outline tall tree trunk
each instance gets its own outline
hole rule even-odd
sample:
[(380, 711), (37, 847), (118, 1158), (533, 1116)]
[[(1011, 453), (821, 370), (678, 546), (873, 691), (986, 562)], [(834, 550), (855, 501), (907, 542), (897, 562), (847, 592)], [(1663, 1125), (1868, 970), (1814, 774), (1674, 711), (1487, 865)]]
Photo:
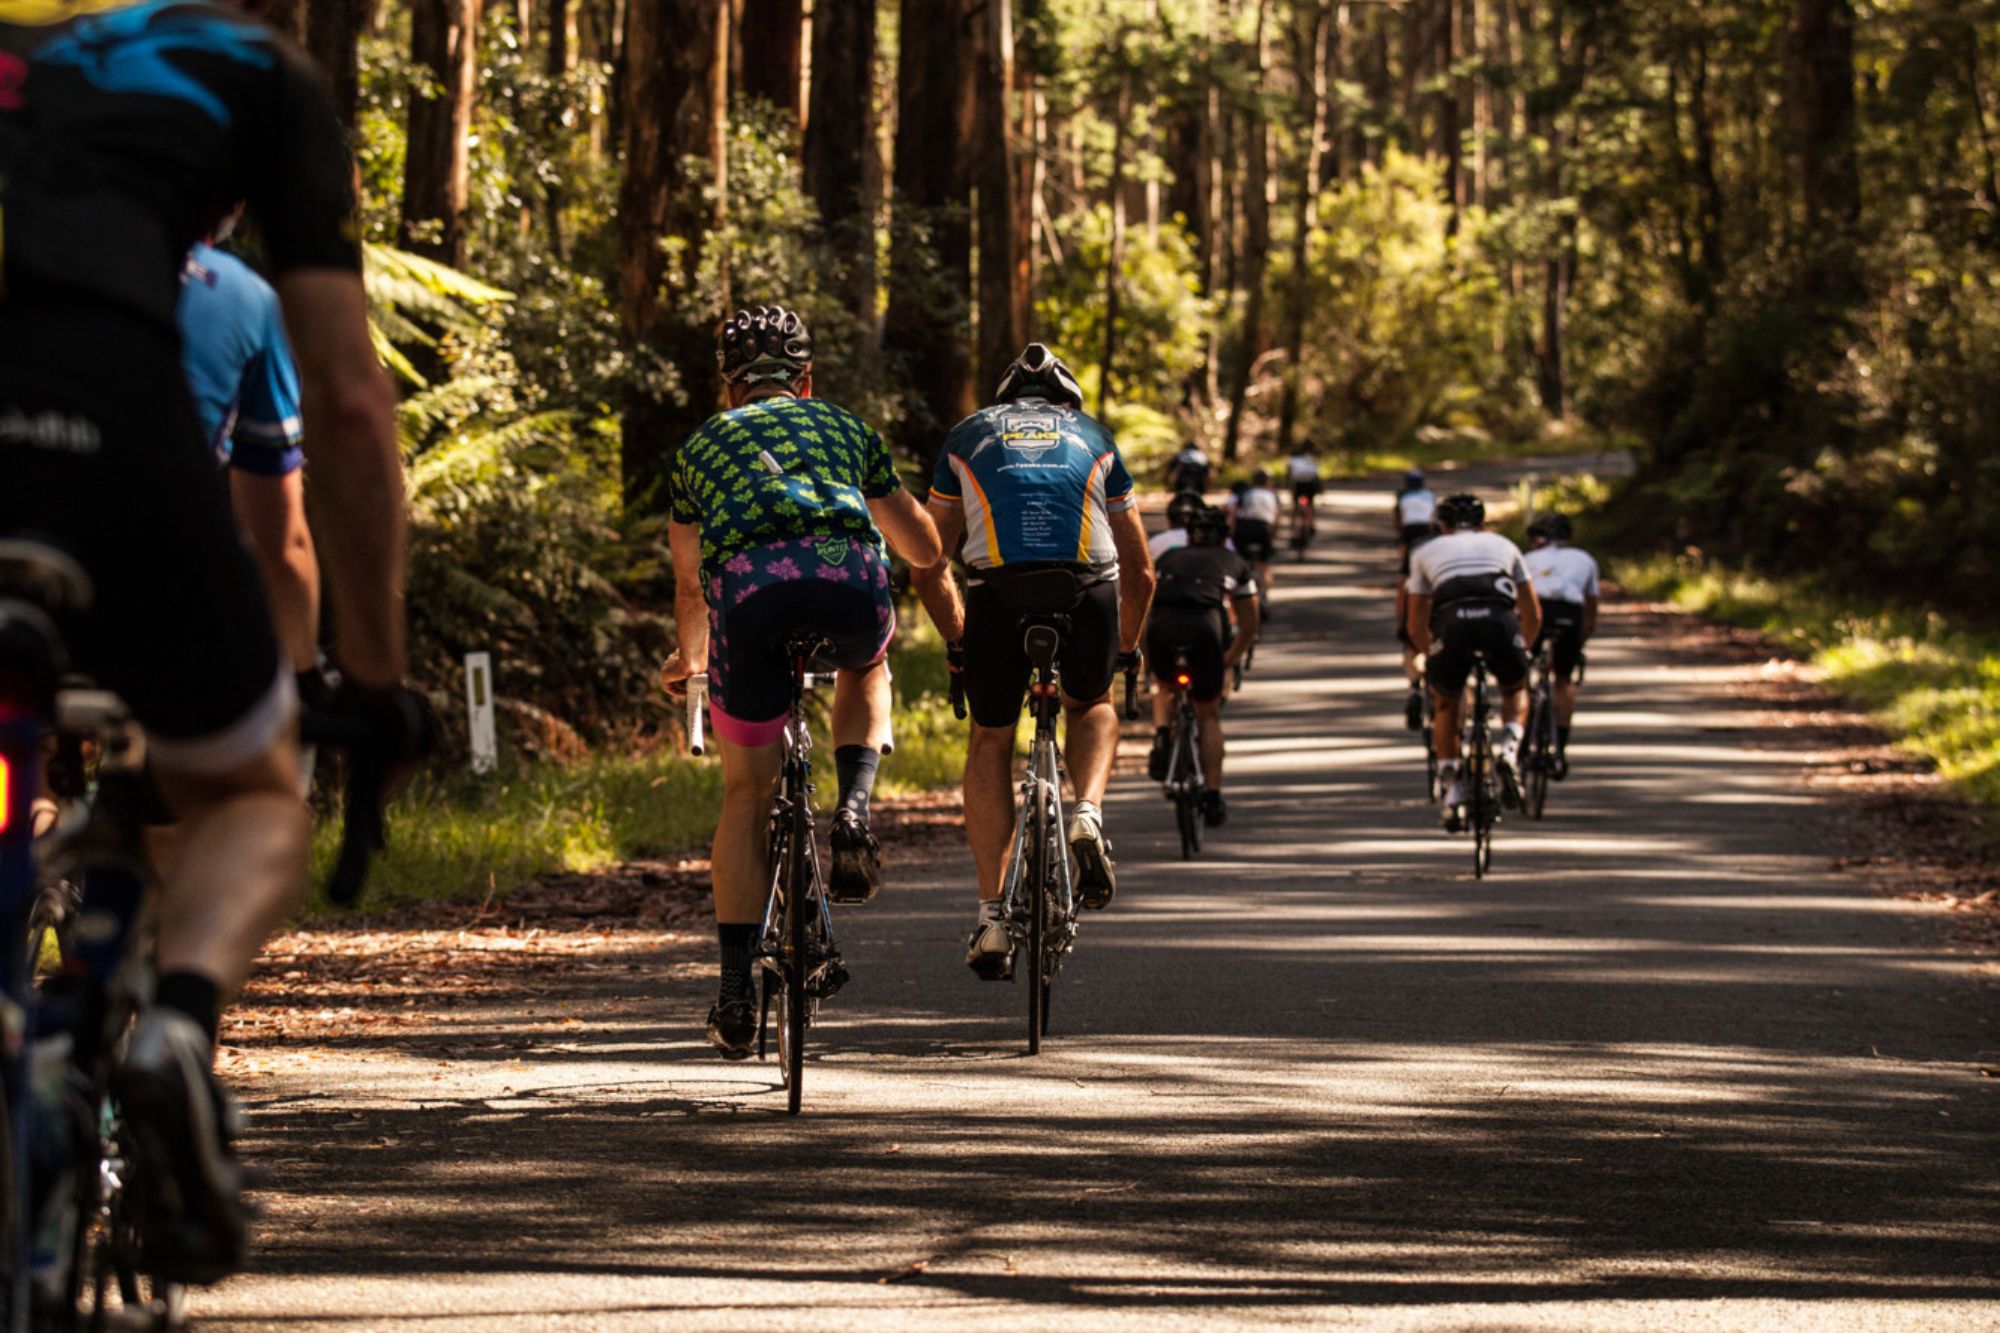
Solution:
[[(627, 501), (641, 504), (652, 496), (677, 445), (712, 411), (720, 397), (713, 351), (714, 308), (702, 306), (694, 286), (705, 237), (717, 220), (688, 164), (708, 160), (712, 172), (717, 142), (727, 125), (718, 122), (717, 82), (726, 76), (727, 0), (628, 0), (624, 43), (630, 80), (623, 146), (625, 169), (618, 205), (619, 297), (622, 327), (641, 369), (625, 402), (621, 459)], [(669, 264), (669, 240), (683, 242), (676, 267)]]
[[(1224, 457), (1232, 461), (1239, 455), (1250, 381), (1263, 346), (1264, 288), (1270, 242), (1269, 139), (1266, 118), (1261, 105), (1255, 103), (1244, 119), (1247, 167), (1243, 190), (1245, 233), (1241, 264), (1242, 285), (1246, 293), (1245, 309), (1230, 386), (1230, 410), (1225, 432)], [(1263, 88), (1268, 70), (1266, 30), (1270, 0), (1258, 0), (1253, 55), (1253, 88)]]
[(477, 38), (481, 0), (415, 0), (411, 12), (411, 62), (425, 73), (431, 84), (430, 92), (412, 95), (409, 108), (404, 197), (402, 203), (402, 240), (406, 248), (461, 269), (466, 261), (466, 213), (469, 195), (470, 126), (477, 73)]
[(905, 451), (927, 463), (933, 461), (947, 431), (972, 410), (970, 178), (965, 166), (973, 113), (973, 0), (900, 0), (897, 136), (892, 201), (896, 216), (884, 342), (903, 357), (917, 395), (905, 417), (902, 438)]
[(1438, 125), (1438, 147), (1445, 164), (1444, 196), (1449, 209), (1447, 235), (1457, 235), (1466, 199), (1466, 189), (1458, 64), (1463, 49), (1458, 0), (1438, 0), (1435, 58), (1438, 66), (1439, 86), (1436, 98)]
[(1834, 306), (1852, 302), (1861, 290), (1855, 243), (1861, 212), (1861, 189), (1855, 128), (1853, 13), (1852, 0), (1794, 0), (1788, 37), (1793, 73), (1792, 99), (1798, 142), (1804, 236), (1808, 251), (1805, 273), (1809, 295)]
[(376, 0), (318, 0), (305, 9), (305, 46), (330, 82), (336, 109), (343, 123), (352, 128), (356, 123), (358, 114), (359, 82), (358, 44), (361, 35), (372, 23)]
[[(1567, 381), (1565, 372), (1566, 310), (1574, 259), (1576, 226), (1574, 210), (1563, 210), (1555, 243), (1544, 261), (1541, 329), (1536, 354), (1538, 395), (1545, 414), (1560, 420), (1568, 415)], [(1566, 144), (1559, 108), (1548, 113), (1540, 127), (1548, 145), (1543, 198), (1553, 204), (1563, 196)], [(1549, 0), (1547, 20), (1548, 59), (1559, 80), (1566, 80), (1567, 57), (1562, 0)]]
[(841, 288), (847, 306), (861, 323), (863, 343), (873, 347), (878, 335), (875, 221), (881, 186), (882, 164), (877, 140), (874, 89), (877, 25), (873, 0), (816, 0), (813, 21), (810, 102), (803, 148), (804, 179), (841, 263)]
[[(742, 0), (738, 37), (742, 58), (738, 87), (745, 95), (764, 99), (789, 114), (796, 125), (800, 111), (802, 37), (804, 18), (803, 0)], [(827, 13), (843, 7), (842, 0), (816, 0), (815, 24)]]
[(1022, 347), (1026, 332), (1017, 322), (1016, 186), (1013, 102), (1015, 81), (1012, 0), (986, 0), (978, 17), (975, 56), (977, 69), (970, 165), (976, 199), (978, 247), (977, 292), (978, 296), (976, 384), (993, 386)]
[(1114, 372), (1119, 345), (1119, 326), (1122, 315), (1123, 273), (1126, 222), (1125, 163), (1130, 118), (1133, 74), (1125, 56), (1125, 34), (1121, 32), (1117, 42), (1122, 67), (1114, 121), (1109, 189), (1110, 223), (1105, 270), (1105, 318), (1097, 412), (1099, 419), (1105, 418), (1113, 390)]
[(1322, 143), (1326, 134), (1327, 118), (1329, 15), (1321, 4), (1313, 3), (1300, 14), (1301, 25), (1295, 32), (1295, 55), (1301, 102), (1301, 121), (1308, 132), (1296, 170), (1298, 185), (1294, 200), (1293, 225), (1284, 330), (1286, 358), (1276, 450), (1280, 456), (1290, 454), (1300, 411), (1303, 371), (1302, 365), (1310, 288), (1309, 240), (1316, 225)]
[(306, 0), (271, 0), (262, 15), (266, 23), (273, 29), (296, 43), (304, 43), (308, 8)]

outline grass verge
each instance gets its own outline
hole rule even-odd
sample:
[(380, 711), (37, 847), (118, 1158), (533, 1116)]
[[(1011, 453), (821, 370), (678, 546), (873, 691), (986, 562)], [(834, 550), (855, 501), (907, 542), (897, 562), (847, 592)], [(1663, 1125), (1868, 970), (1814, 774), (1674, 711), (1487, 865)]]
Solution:
[[(638, 753), (598, 754), (574, 763), (516, 761), (482, 777), (468, 772), (423, 775), (396, 797), (389, 811), (390, 845), (371, 873), (367, 901), (371, 906), (483, 895), (553, 873), (595, 870), (626, 860), (706, 849), (721, 805), (721, 763), (662, 748)], [(890, 797), (930, 790), (958, 781), (963, 764), (965, 727), (950, 711), (942, 645), (926, 618), (908, 614), (891, 654), (897, 696), (894, 754), (884, 759), (876, 792)], [(336, 851), (338, 820), (326, 820), (316, 833), (313, 851), (314, 883), (322, 882)], [(827, 692), (822, 692), (815, 721), (816, 743), (829, 771), (818, 787), (822, 804), (831, 803), (832, 787), (826, 732)], [(312, 912), (333, 910), (315, 902)]]
[(1872, 713), (1905, 748), (1933, 760), (1942, 774), (1992, 813), (2000, 808), (2000, 630), (1958, 624), (1933, 612), (1857, 604), (1852, 598), (1805, 581), (1767, 579), (1698, 559), (1655, 556), (1614, 562), (1613, 574), (1630, 591), (1766, 634), (1818, 667), (1829, 684)]

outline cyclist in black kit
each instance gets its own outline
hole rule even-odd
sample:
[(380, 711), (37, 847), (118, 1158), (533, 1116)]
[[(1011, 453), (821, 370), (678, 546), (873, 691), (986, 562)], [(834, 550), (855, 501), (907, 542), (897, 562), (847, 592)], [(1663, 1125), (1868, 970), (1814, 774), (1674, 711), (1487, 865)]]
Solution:
[(123, 697), (147, 732), (151, 764), (185, 837), (161, 897), (155, 952), (160, 977), (152, 1006), (139, 1016), (118, 1076), (118, 1092), (149, 1169), (145, 1264), (167, 1280), (211, 1282), (238, 1267), (245, 1236), (225, 1098), (210, 1069), (221, 997), (239, 988), (257, 951), (303, 887), (308, 816), (300, 797), (292, 667), (280, 654), (257, 573), (241, 541), (182, 373), (175, 317), (184, 257), (238, 200), (247, 198), (267, 247), (302, 377), (305, 443), (313, 461), (317, 524), (343, 670), (354, 688), (388, 692), (404, 674), (401, 592), (404, 510), (391, 393), (367, 333), (350, 158), (321, 80), (305, 58), (257, 21), (225, 7), (165, 0), (128, 4), (0, 0), (0, 538), (31, 535), (64, 548), (91, 576), (94, 604), (68, 637), (79, 667)]
[(1247, 561), (1225, 544), (1228, 520), (1223, 510), (1205, 507), (1189, 519), (1189, 543), (1157, 558), (1157, 583), (1146, 635), (1146, 656), (1155, 684), (1153, 708), (1156, 734), (1149, 758), (1149, 773), (1156, 781), (1165, 780), (1170, 754), (1175, 692), (1174, 663), (1185, 653), (1190, 673), (1189, 693), (1200, 723), (1202, 769), (1207, 783), (1203, 813), (1206, 824), (1219, 827), (1227, 818), (1222, 789), (1224, 746), (1221, 712), (1232, 666), (1244, 658), (1256, 641), (1260, 625), (1257, 579)]

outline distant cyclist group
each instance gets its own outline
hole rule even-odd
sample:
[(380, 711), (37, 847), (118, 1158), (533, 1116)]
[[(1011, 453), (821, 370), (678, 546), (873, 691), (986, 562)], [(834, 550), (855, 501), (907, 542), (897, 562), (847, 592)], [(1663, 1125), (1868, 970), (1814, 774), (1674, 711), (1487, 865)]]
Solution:
[[(149, 778), (174, 829), (152, 855), (162, 880), (148, 954), (157, 977), (116, 1043), (106, 1102), (149, 1181), (129, 1227), (147, 1272), (169, 1281), (211, 1281), (239, 1267), (245, 1239), (234, 1110), (211, 1069), (221, 1009), (303, 887), (309, 827), (299, 725), (301, 693), (414, 732), (403, 645), (404, 501), (391, 390), (366, 320), (352, 158), (317, 74), (292, 48), (235, 8), (170, 0), (76, 4), (0, 0), (0, 611), (0, 887), (10, 947), (24, 937), (34, 897), (33, 842), (55, 818), (36, 765), (56, 725), (52, 681), (76, 672), (120, 697), (144, 732)], [(1006, 368), (991, 401), (941, 436), (925, 501), (908, 491), (877, 431), (813, 392), (813, 339), (796, 312), (759, 305), (723, 322), (716, 353), (728, 405), (678, 446), (665, 482), (680, 643), (659, 674), (670, 693), (704, 681), (724, 777), (711, 871), (720, 976), (706, 1037), (725, 1058), (748, 1058), (765, 1029), (757, 978), (775, 962), (774, 906), (817, 891), (815, 850), (773, 839), (772, 803), (797, 787), (809, 658), (831, 672), (834, 803), (825, 899), (865, 903), (882, 885), (870, 794), (891, 733), (892, 554), (907, 564), (969, 717), (963, 809), (979, 899), (964, 958), (980, 979), (1007, 979), (1031, 949), (1046, 1023), (1050, 965), (1075, 939), (1072, 906), (1106, 908), (1120, 889), (1102, 807), (1120, 739), (1114, 685), (1145, 667), (1154, 683), (1148, 772), (1177, 797), (1185, 847), (1226, 820), (1223, 708), (1265, 625), (1281, 532), (1302, 557), (1313, 538), (1322, 478), (1310, 452), (1286, 459), (1281, 480), (1260, 469), (1211, 504), (1212, 462), (1192, 444), (1172, 459), (1167, 530), (1149, 539), (1127, 463), (1066, 364), (1036, 343)], [(1503, 770), (1518, 763), (1530, 654), (1546, 645), (1561, 685), (1555, 759), (1563, 763), (1583, 646), (1596, 622), (1597, 570), (1558, 518), (1541, 520), (1529, 555), (1486, 531), (1476, 497), (1433, 498), (1416, 475), (1395, 502), (1405, 575), (1397, 594), (1415, 726), (1432, 717), (1449, 827), (1457, 827), (1460, 694), (1478, 662), (1504, 690)], [(74, 1137), (99, 1135), (84, 1031), (103, 1005), (62, 1008), (19, 966), (3, 968), (6, 1191), (0, 1222), (8, 1326), (23, 1326), (30, 1284), (40, 1305), (76, 1296), (54, 1273), (74, 1204), (10, 1164), (48, 1141), (36, 1096)], [(216, 247), (248, 201), (275, 285)], [(1025, 701), (1048, 741), (1016, 795), (1016, 736)], [(823, 931), (807, 962), (815, 1003), (845, 979)], [(63, 1015), (65, 1045), (19, 1039), (29, 1012)], [(29, 1082), (30, 1048), (60, 1050), (66, 1073)], [(318, 663), (322, 566), (337, 674)], [(103, 977), (76, 977), (76, 994), (101, 998)], [(310, 526), (301, 468), (314, 464)], [(775, 883), (777, 847), (797, 881)]]

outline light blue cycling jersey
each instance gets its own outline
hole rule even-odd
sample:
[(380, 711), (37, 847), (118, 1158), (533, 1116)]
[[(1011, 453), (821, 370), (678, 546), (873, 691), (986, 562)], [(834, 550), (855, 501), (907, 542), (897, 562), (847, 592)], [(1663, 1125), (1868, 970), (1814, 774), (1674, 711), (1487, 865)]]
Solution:
[(1079, 411), (1033, 398), (986, 407), (962, 422), (948, 435), (932, 479), (931, 498), (964, 508), (966, 517), (965, 564), (976, 570), (1030, 562), (1067, 562), (1111, 570), (1117, 566), (1108, 517), (1134, 505), (1134, 485), (1110, 434), (1098, 422)]
[(284, 476), (303, 465), (298, 377), (282, 322), (278, 299), (272, 287), (238, 258), (201, 243), (190, 252), (183, 271), (177, 314), (182, 343), (184, 372), (204, 431), (220, 462), (255, 475)]

